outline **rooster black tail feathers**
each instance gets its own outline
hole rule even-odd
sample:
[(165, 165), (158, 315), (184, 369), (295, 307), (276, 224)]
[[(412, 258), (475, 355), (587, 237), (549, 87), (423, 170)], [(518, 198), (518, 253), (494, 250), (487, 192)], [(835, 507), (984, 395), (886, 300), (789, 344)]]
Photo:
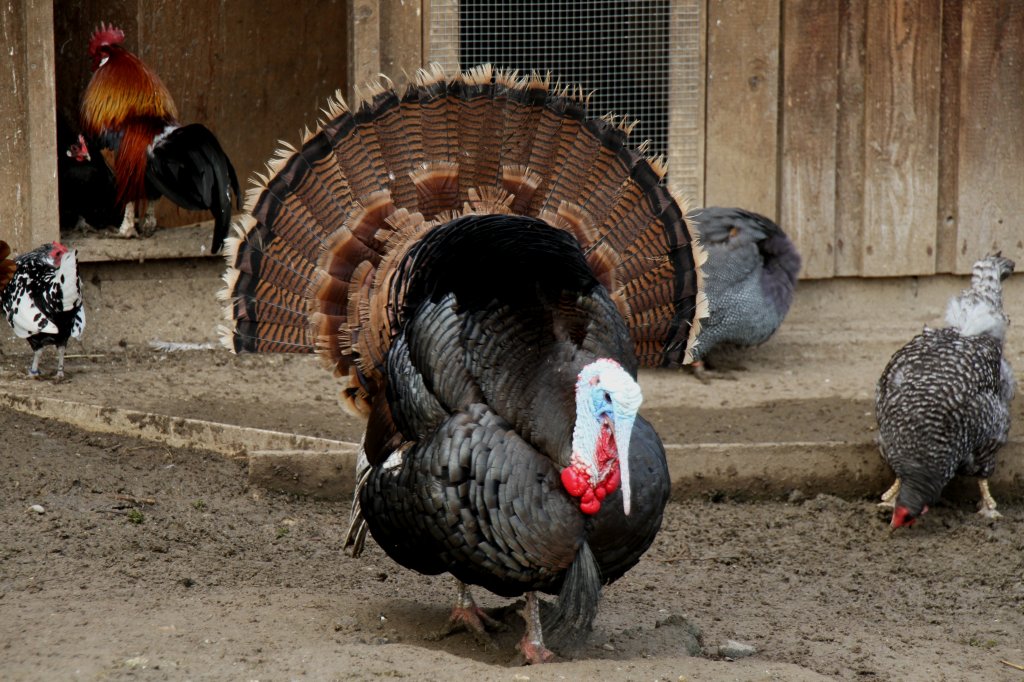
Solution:
[(704, 257), (679, 206), (664, 185), (664, 160), (646, 156), (646, 146), (627, 147), (630, 125), (618, 117), (585, 118), (586, 96), (578, 89), (553, 87), (547, 78), (480, 67), (449, 77), (437, 66), (419, 72), (403, 95), (382, 83), (372, 84), (362, 105), (351, 109), (339, 98), (330, 102), (315, 133), (307, 130), (300, 149), (284, 143), (247, 195), (246, 209), (225, 249), (229, 265), (223, 294), (229, 326), (224, 331), (224, 343), (235, 352), (318, 352), (339, 377), (347, 377), (357, 404), (379, 378), (380, 363), (389, 346), (401, 289), (395, 284), (394, 267), (421, 235), (463, 214), (514, 214), (534, 217), (575, 235), (596, 278), (605, 285), (629, 326), (639, 361), (648, 367), (687, 363), (706, 308), (700, 269)]

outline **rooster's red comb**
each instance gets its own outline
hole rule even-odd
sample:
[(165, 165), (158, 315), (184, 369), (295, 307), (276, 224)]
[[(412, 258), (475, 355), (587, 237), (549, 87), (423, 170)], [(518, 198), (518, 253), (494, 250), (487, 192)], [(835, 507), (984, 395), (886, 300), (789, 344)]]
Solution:
[(95, 55), (98, 49), (105, 46), (122, 44), (125, 37), (124, 31), (112, 24), (108, 24), (101, 22), (90, 38), (89, 49), (90, 55)]

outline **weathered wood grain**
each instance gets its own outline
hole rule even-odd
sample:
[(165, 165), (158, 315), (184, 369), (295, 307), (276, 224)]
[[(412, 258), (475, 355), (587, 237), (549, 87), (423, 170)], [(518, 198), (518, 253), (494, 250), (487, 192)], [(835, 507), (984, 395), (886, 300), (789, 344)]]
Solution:
[(780, 0), (710, 0), (708, 6), (706, 155), (705, 160), (705, 204), (740, 206), (763, 214), (774, 219), (778, 219), (778, 121)]
[(935, 272), (936, 209), (938, 197), (938, 155), (941, 7), (939, 3), (893, 0), (883, 3), (868, 3), (867, 23), (865, 140), (866, 144), (862, 275), (881, 276), (895, 274), (931, 274)]
[(835, 276), (855, 276), (861, 273), (863, 249), (865, 147), (864, 143), (865, 107), (865, 53), (867, 0), (839, 0), (840, 20), (837, 109), (835, 234)]
[(999, 250), (1019, 261), (1024, 254), (1024, 174), (1021, 169), (1024, 158), (1024, 4), (1012, 2), (992, 2), (985, 0), (964, 0), (962, 21), (962, 60), (960, 84), (960, 117), (958, 129), (958, 213), (956, 225), (956, 272), (969, 273), (974, 260)]
[(797, 0), (784, 3), (783, 10), (783, 86), (780, 224), (795, 242), (803, 258), (802, 276), (814, 278), (831, 277), (835, 269), (836, 141), (839, 40), (839, 6), (832, 0)]

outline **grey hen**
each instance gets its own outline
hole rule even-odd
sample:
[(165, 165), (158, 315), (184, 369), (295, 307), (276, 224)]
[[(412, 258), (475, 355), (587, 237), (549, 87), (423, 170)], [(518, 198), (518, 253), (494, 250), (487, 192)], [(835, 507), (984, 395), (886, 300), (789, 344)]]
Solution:
[(974, 263), (971, 287), (949, 301), (946, 313), (947, 328), (924, 330), (893, 355), (877, 383), (876, 406), (881, 454), (897, 475), (895, 483), (882, 497), (882, 506), (894, 506), (891, 527), (910, 526), (935, 500), (956, 474), (980, 477), (980, 514), (988, 518), (1000, 517), (987, 483), (995, 468), (997, 451), (1007, 440), (1010, 421), (1009, 406), (1016, 388), (1012, 370), (1002, 352), (1008, 320), (1002, 309), (1001, 282), (1014, 270), (1014, 262), (997, 254)]
[[(791, 305), (802, 260), (792, 242), (777, 224), (764, 216), (738, 208), (708, 207), (688, 213), (688, 217), (695, 223), (708, 256), (703, 268), (709, 305), (709, 316), (703, 323), (694, 354), (695, 361), (706, 359), (708, 352), (720, 344), (751, 346), (766, 342), (780, 326)], [(698, 361), (693, 364), (699, 375), (703, 368)]]

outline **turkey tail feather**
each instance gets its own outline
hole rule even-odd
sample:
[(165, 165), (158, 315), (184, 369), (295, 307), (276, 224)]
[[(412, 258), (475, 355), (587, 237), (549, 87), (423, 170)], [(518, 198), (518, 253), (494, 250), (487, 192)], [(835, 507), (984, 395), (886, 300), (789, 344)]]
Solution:
[(648, 157), (646, 146), (628, 147), (631, 124), (612, 116), (588, 120), (586, 95), (581, 89), (552, 86), (549, 77), (481, 67), (450, 76), (435, 65), (419, 72), (401, 96), (385, 81), (369, 85), (362, 103), (351, 109), (339, 96), (329, 102), (317, 130), (305, 134), (301, 147), (283, 145), (246, 199), (245, 211), (226, 250), (230, 273), (223, 296), (228, 316), (227, 345), (235, 351), (282, 351), (318, 353), (337, 376), (348, 378), (347, 394), (363, 401), (381, 383), (382, 361), (402, 320), (402, 273), (396, 270), (413, 244), (424, 234), (464, 214), (508, 213), (541, 219), (576, 236), (596, 277), (606, 287), (628, 323), (640, 364), (648, 366), (673, 366), (690, 361), (693, 344), (706, 311), (700, 268), (705, 256), (681, 210), (664, 183), (665, 168), (662, 160)]
[(580, 546), (575, 559), (566, 572), (563, 584), (559, 594), (556, 607), (542, 615), (542, 631), (546, 643), (560, 649), (571, 648), (583, 644), (589, 635), (598, 611), (602, 582), (599, 566), (588, 544), (585, 542)]

